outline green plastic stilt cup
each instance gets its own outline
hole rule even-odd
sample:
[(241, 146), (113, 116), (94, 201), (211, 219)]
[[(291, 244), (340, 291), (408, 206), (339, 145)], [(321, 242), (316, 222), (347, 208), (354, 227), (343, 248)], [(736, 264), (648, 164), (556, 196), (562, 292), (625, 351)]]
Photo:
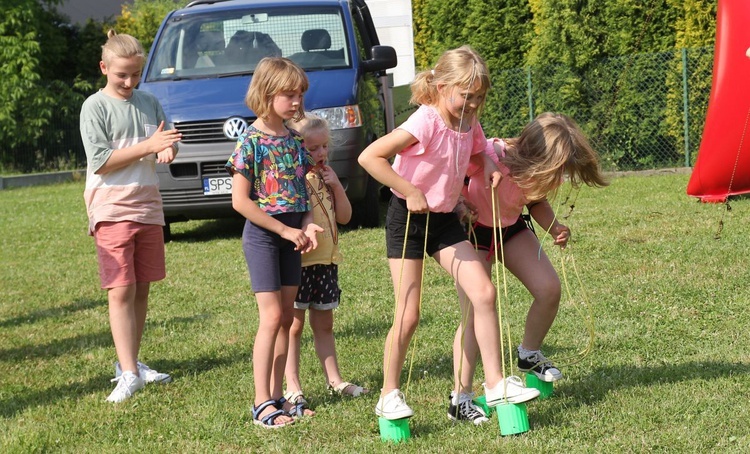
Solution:
[(553, 394), (553, 382), (545, 382), (541, 380), (533, 373), (526, 373), (526, 387), (534, 388), (540, 391), (539, 399), (545, 399)]
[(478, 407), (482, 409), (487, 417), (491, 417), (492, 413), (494, 412), (494, 408), (487, 405), (485, 396), (480, 396), (474, 399), (473, 398), (473, 403)]
[(396, 443), (405, 442), (411, 437), (408, 418), (389, 420), (381, 417), (378, 418), (381, 438), (382, 442), (392, 442)]
[(494, 408), (498, 415), (498, 420), (501, 433), (502, 436), (514, 435), (524, 433), (529, 430), (529, 424), (526, 403), (515, 404), (505, 403), (495, 406)]

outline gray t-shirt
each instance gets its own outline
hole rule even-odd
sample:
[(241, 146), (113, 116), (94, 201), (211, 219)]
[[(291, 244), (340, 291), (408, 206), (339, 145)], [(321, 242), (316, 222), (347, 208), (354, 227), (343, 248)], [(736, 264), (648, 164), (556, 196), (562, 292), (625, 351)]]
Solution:
[(161, 121), (166, 121), (166, 116), (157, 99), (150, 93), (134, 90), (130, 99), (124, 100), (113, 98), (100, 91), (89, 97), (82, 106), (80, 118), (81, 135), (88, 161), (84, 197), (89, 217), (89, 233), (93, 232), (97, 223), (104, 221), (114, 222), (125, 221), (164, 225), (161, 197), (158, 188), (158, 179), (155, 169), (155, 155), (147, 156), (124, 167), (102, 175), (96, 173), (109, 158), (114, 150), (126, 148), (145, 140), (155, 132)]

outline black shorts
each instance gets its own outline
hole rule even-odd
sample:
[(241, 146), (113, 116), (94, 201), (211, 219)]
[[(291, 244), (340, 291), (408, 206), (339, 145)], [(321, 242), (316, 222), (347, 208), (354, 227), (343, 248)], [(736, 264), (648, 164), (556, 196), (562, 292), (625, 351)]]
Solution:
[[(406, 201), (393, 195), (389, 203), (386, 218), (386, 235), (387, 257), (392, 258), (419, 259), (424, 259), (425, 243), (425, 231), (427, 236), (426, 253), (430, 256), (443, 249), (466, 240), (467, 237), (455, 213), (440, 213), (430, 212), (429, 219), (429, 227), (426, 226), (427, 220), (427, 214), (418, 214), (412, 213), (409, 222), (409, 232), (406, 236), (406, 229), (407, 217), (409, 213), (406, 207)], [(404, 253), (404, 245), (405, 237), (407, 237), (406, 248)]]
[(294, 304), (295, 309), (299, 309), (332, 310), (339, 306), (340, 293), (341, 293), (338, 283), (338, 266), (334, 264), (327, 265), (323, 264), (313, 265), (302, 267), (302, 280)]
[[(242, 237), (242, 245), (250, 276), (252, 289), (255, 292), (267, 292), (280, 290), (282, 286), (299, 286), (301, 277), (301, 253), (295, 249), (295, 244), (268, 230), (257, 226), (249, 221), (246, 221)], [(288, 226), (300, 229), (304, 213), (282, 213), (273, 217)]]
[[(487, 259), (491, 258), (491, 252), (500, 250), (495, 247), (493, 232), (492, 227), (488, 227), (481, 224), (475, 224), (473, 227), (473, 234), (469, 232), (469, 241), (479, 250), (489, 251)], [(515, 235), (529, 228), (525, 220), (520, 216), (515, 223), (509, 226), (498, 229), (497, 237), (501, 239), (503, 243), (506, 243)], [(498, 259), (502, 258), (498, 254)]]

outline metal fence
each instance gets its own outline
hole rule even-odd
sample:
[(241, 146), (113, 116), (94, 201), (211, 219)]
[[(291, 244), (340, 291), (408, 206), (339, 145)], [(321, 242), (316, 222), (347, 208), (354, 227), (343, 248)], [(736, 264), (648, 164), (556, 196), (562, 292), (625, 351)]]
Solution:
[[(579, 71), (560, 65), (503, 70), (493, 73), (493, 84), (481, 120), (487, 136), (506, 137), (517, 136), (525, 124), (536, 115), (545, 111), (559, 112), (570, 116), (578, 122), (602, 157), (604, 170), (637, 170), (693, 165), (698, 149), (711, 87), (713, 59), (713, 48), (694, 48), (661, 53), (641, 54), (600, 60)], [(38, 145), (28, 145), (9, 150), (0, 145), (0, 154), (3, 158), (0, 174), (40, 172), (84, 168), (86, 161), (79, 134), (77, 115), (59, 115), (50, 119), (49, 132)], [(408, 87), (397, 87), (396, 103), (397, 125), (414, 109), (408, 105)]]
[[(577, 121), (601, 156), (604, 170), (639, 170), (693, 165), (699, 145), (711, 87), (713, 59), (713, 48), (696, 48), (659, 53), (634, 55), (600, 60), (579, 71), (560, 65), (502, 70), (492, 74), (492, 86), (480, 121), (488, 137), (515, 137), (534, 116), (546, 111), (564, 113)], [(414, 109), (402, 106), (397, 112), (397, 125)]]

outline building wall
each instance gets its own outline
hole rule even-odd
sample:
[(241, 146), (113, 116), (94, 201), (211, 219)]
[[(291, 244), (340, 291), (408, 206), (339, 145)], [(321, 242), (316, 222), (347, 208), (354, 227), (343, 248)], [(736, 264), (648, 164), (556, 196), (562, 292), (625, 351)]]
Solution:
[(394, 47), (398, 57), (398, 64), (396, 68), (387, 72), (394, 74), (394, 86), (408, 85), (413, 80), (415, 73), (414, 53), (411, 0), (366, 0), (380, 39), (381, 44)]

